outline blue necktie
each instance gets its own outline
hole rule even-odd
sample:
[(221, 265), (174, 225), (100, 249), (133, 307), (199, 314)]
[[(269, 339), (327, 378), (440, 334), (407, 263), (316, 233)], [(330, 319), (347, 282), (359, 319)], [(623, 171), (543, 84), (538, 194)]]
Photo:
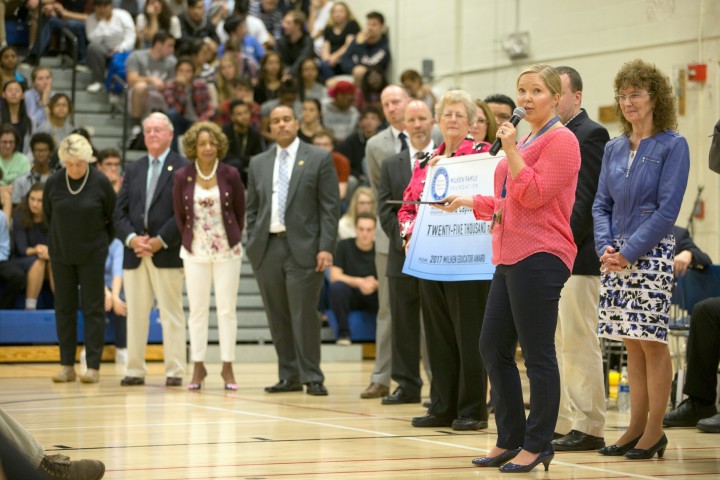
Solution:
[(148, 187), (146, 194), (146, 199), (145, 212), (144, 219), (145, 227), (147, 230), (147, 219), (150, 206), (157, 186), (159, 175), (159, 159), (153, 158), (151, 161), (151, 172), (150, 179)]
[(288, 194), (289, 180), (288, 170), (289, 154), (286, 150), (281, 150), (279, 158), (279, 166), (277, 187), (278, 209), (278, 217), (281, 224), (285, 225), (285, 214)]

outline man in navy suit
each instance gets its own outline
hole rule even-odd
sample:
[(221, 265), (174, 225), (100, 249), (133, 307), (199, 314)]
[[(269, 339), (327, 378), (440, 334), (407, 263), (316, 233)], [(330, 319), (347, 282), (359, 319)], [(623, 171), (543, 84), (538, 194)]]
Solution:
[(167, 386), (181, 386), (186, 363), (186, 330), (182, 299), (183, 275), (183, 263), (179, 256), (181, 237), (174, 217), (172, 196), (174, 171), (189, 162), (183, 157), (169, 150), (173, 137), (173, 125), (165, 114), (153, 113), (143, 121), (143, 130), (148, 155), (127, 166), (122, 187), (116, 204), (115, 225), (118, 236), (125, 246), (124, 259), (124, 286), (128, 309), (127, 322), (128, 363), (126, 377), (121, 380), (121, 386), (143, 385), (146, 373), (145, 354), (149, 329), (149, 316), (155, 300), (158, 304), (163, 333), (163, 351)]
[(578, 72), (569, 67), (557, 67), (562, 83), (562, 93), (557, 110), (560, 120), (577, 136), (581, 153), (581, 163), (576, 190), (576, 197), (570, 221), (575, 243), (578, 249), (571, 276), (566, 283), (561, 294), (555, 340), (561, 380), (561, 399), (558, 418), (555, 431), (566, 435), (552, 442), (556, 451), (574, 451), (597, 450), (605, 446), (603, 435), (605, 420), (605, 396), (602, 357), (597, 334), (599, 291), (599, 261), (594, 249), (594, 237), (591, 210), (598, 183), (605, 143), (610, 139), (606, 128), (589, 119), (585, 110), (581, 109), (582, 93), (582, 81)]

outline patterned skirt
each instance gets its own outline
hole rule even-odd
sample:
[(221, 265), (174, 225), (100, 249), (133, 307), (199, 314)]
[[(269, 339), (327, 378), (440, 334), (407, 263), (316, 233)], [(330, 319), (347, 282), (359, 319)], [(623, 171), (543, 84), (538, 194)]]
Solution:
[[(618, 340), (629, 338), (667, 343), (667, 330), (674, 278), (673, 271), (674, 248), (675, 242), (674, 236), (670, 234), (664, 238), (652, 250), (622, 271), (601, 274), (598, 336)], [(614, 240), (614, 248), (619, 251), (625, 240)]]

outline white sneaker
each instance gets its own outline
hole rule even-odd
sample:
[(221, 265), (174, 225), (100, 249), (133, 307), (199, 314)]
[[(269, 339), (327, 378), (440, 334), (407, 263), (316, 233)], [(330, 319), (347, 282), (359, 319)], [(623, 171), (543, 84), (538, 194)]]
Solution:
[(116, 364), (126, 366), (128, 361), (128, 353), (127, 348), (123, 348), (125, 349), (116, 349), (115, 354), (115, 362)]
[(77, 72), (81, 72), (90, 73), (91, 71), (86, 65), (78, 64), (77, 64), (75, 68), (75, 69)]
[(85, 348), (83, 348), (80, 354), (80, 361), (79, 359), (80, 366), (80, 370), (81, 374), (84, 374), (87, 370), (86, 356), (86, 352)]
[(336, 340), (336, 345), (341, 346), (348, 346), (352, 345), (351, 339), (347, 337), (341, 337)]
[(93, 82), (86, 88), (87, 92), (92, 93), (99, 93), (102, 88), (102, 84), (99, 82)]

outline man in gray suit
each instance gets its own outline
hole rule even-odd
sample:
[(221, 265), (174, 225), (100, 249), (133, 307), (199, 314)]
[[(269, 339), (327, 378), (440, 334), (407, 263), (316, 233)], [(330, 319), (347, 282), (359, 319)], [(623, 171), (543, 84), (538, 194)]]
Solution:
[(277, 106), (269, 113), (270, 131), (277, 145), (267, 151), (254, 157), (250, 163), (247, 193), (247, 254), (257, 279), (278, 358), (279, 382), (264, 389), (269, 393), (300, 391), (305, 383), (309, 395), (327, 395), (320, 363), (321, 324), (317, 314), (317, 305), (325, 269), (331, 266), (336, 242), (340, 206), (337, 178), (330, 154), (300, 141), (297, 135), (299, 123), (292, 109), (286, 106)]

